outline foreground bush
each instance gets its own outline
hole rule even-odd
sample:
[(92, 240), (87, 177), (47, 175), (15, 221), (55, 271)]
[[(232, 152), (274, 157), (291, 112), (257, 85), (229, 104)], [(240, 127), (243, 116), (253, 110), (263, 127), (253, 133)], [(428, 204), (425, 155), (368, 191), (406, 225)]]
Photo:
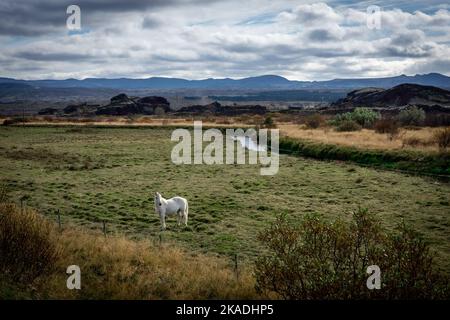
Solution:
[[(399, 226), (397, 234), (384, 231), (378, 221), (368, 214), (366, 210), (360, 210), (354, 214), (351, 223), (346, 223), (342, 221), (326, 222), (323, 218), (313, 215), (306, 216), (299, 225), (291, 225), (285, 216), (280, 216), (272, 227), (259, 235), (260, 241), (267, 246), (269, 251), (267, 255), (259, 259), (256, 264), (256, 273), (257, 289), (261, 292), (274, 292), (284, 299), (362, 299), (371, 298), (394, 299), (448, 299), (450, 295), (449, 277), (436, 270), (433, 264), (433, 254), (420, 236), (403, 224)], [(378, 265), (381, 270), (381, 290), (368, 290), (366, 283), (369, 276), (366, 272), (369, 265)]]
[(15, 281), (29, 282), (42, 275), (50, 272), (55, 269), (57, 260), (60, 254), (58, 247), (58, 242), (52, 227), (45, 219), (31, 210), (22, 210), (18, 208), (13, 204), (4, 202), (0, 204), (0, 273), (5, 277)]

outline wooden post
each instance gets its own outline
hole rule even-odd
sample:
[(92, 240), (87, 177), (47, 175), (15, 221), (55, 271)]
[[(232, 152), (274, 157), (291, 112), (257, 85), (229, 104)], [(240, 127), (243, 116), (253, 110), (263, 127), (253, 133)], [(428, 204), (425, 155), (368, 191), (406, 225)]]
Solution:
[(234, 267), (236, 276), (236, 280), (240, 279), (239, 278), (238, 265), (238, 256), (236, 253), (234, 256)]
[(103, 219), (102, 224), (103, 222), (103, 231), (105, 238), (107, 234), (106, 226), (106, 223)]
[(162, 233), (160, 233), (159, 236), (159, 246), (162, 246)]

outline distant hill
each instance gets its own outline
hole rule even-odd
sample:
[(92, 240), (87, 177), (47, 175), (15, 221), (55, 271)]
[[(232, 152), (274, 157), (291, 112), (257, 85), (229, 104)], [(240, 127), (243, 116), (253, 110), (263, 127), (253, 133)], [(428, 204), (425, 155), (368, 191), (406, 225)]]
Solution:
[(291, 80), (275, 75), (267, 75), (237, 79), (226, 78), (222, 79), (216, 79), (190, 80), (178, 78), (153, 77), (142, 79), (119, 78), (115, 79), (97, 78), (88, 78), (81, 80), (74, 79), (56, 80), (19, 80), (8, 78), (0, 78), (0, 84), (22, 84), (29, 85), (36, 89), (41, 88), (85, 88), (94, 89), (98, 88), (111, 89), (162, 89), (166, 90), (175, 89), (208, 89), (212, 90), (216, 89), (223, 90), (231, 89), (244, 90), (288, 90), (311, 89), (355, 89), (367, 87), (390, 88), (397, 85), (405, 83), (418, 84), (450, 89), (450, 77), (437, 73), (410, 76), (404, 75), (382, 78), (338, 79), (323, 81), (299, 81)]
[(426, 86), (408, 83), (406, 84), (401, 84), (389, 89), (377, 88), (367, 88), (356, 90), (349, 92), (345, 98), (336, 101), (331, 107), (350, 108), (361, 106), (385, 108), (393, 108), (411, 105), (426, 107), (440, 107), (450, 109), (450, 91), (432, 86)]

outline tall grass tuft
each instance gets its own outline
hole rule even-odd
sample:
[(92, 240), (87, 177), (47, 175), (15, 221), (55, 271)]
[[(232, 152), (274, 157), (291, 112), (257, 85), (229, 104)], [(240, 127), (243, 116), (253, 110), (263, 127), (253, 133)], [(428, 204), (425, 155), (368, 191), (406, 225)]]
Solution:
[(4, 202), (0, 204), (0, 269), (3, 276), (13, 281), (26, 282), (30, 282), (42, 275), (50, 272), (55, 269), (58, 258), (60, 255), (60, 251), (55, 233), (50, 223), (34, 211), (28, 209), (22, 210), (14, 204)]
[(439, 130), (435, 133), (433, 138), (441, 150), (446, 150), (450, 145), (450, 127), (449, 127)]

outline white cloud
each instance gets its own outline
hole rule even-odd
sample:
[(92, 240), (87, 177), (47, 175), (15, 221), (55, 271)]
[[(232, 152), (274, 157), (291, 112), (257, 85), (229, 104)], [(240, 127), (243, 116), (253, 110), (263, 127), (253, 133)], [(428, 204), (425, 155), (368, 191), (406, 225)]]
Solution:
[[(0, 56), (4, 76), (23, 78), (122, 77), (175, 76), (195, 79), (211, 77), (241, 77), (265, 74), (278, 74), (294, 79), (306, 80), (351, 77), (387, 76), (416, 71), (450, 73), (450, 65), (445, 62), (450, 53), (450, 14), (446, 7), (437, 6), (435, 12), (415, 10), (411, 12), (390, 7), (382, 8), (381, 30), (369, 30), (366, 25), (366, 8), (345, 6), (338, 2), (302, 4), (295, 6), (292, 1), (253, 0), (244, 2), (233, 0), (224, 2), (199, 0), (192, 3), (170, 0), (173, 5), (167, 6), (160, 0), (152, 6), (143, 5), (136, 0), (128, 8), (116, 1), (115, 7), (102, 11), (101, 2), (81, 10), (85, 16), (84, 33), (70, 36), (63, 27), (54, 26), (58, 19), (53, 13), (47, 15), (53, 19), (50, 25), (41, 25), (44, 21), (38, 18), (37, 35), (28, 29), (32, 25), (31, 21), (14, 32), (10, 31), (13, 18), (0, 23), (0, 31), (4, 40)], [(22, 9), (20, 17), (27, 16)], [(21, 31), (25, 37), (16, 35)]]

